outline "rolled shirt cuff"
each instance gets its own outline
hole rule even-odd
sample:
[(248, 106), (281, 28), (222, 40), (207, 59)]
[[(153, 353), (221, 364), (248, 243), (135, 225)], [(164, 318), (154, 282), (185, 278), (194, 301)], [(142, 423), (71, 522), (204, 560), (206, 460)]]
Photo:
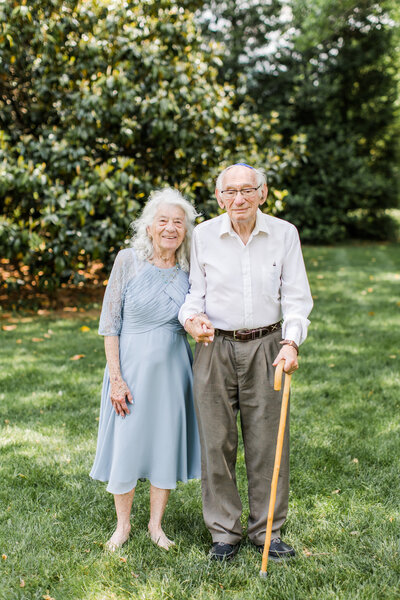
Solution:
[(293, 340), (298, 346), (306, 340), (307, 334), (308, 325), (311, 324), (309, 320), (303, 317), (296, 316), (296, 317), (285, 319), (282, 326), (282, 339)]
[(196, 310), (192, 308), (186, 309), (184, 309), (184, 305), (183, 305), (180, 310), (178, 314), (178, 319), (183, 327), (184, 327), (187, 320), (188, 319), (193, 317), (198, 314), (202, 312), (201, 310)]

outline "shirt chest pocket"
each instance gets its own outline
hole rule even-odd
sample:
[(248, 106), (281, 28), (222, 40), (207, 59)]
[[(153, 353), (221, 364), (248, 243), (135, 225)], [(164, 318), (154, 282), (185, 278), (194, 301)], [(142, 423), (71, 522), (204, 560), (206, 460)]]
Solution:
[(272, 264), (264, 264), (262, 267), (262, 294), (270, 297), (278, 298), (280, 294), (281, 278), (281, 266), (277, 261)]

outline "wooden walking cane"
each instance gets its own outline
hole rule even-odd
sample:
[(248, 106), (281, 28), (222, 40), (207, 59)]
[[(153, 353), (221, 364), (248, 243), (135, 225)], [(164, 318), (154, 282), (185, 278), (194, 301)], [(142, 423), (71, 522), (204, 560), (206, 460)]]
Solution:
[[(290, 374), (285, 373), (284, 389), (282, 398), (280, 418), (277, 441), (273, 474), (271, 485), (269, 507), (266, 534), (262, 559), (262, 564), (260, 576), (264, 578), (267, 577), (267, 567), (273, 520), (276, 498), (277, 486), (281, 460), (287, 412), (290, 386), (291, 376)], [(281, 387), (282, 376), (285, 360), (281, 359), (276, 368), (274, 382), (274, 390), (279, 391)]]

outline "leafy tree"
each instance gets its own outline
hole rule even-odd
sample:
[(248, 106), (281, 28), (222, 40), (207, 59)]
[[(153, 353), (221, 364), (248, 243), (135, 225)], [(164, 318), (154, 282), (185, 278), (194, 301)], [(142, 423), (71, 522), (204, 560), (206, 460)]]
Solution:
[(282, 196), (282, 167), (294, 167), (303, 149), (301, 138), (293, 138), (283, 149), (280, 136), (268, 119), (261, 119), (246, 106), (234, 106), (235, 93), (233, 87), (217, 82), (217, 69), (222, 59), (215, 43), (204, 44), (192, 13), (202, 2), (117, 0), (13, 0), (0, 3), (0, 197), (3, 202), (3, 216), (0, 220), (0, 246), (3, 256), (28, 264), (38, 283), (51, 289), (61, 281), (79, 281), (79, 271), (89, 260), (100, 258), (108, 266), (128, 231), (129, 225), (152, 189), (168, 184), (178, 186), (207, 216), (216, 212), (216, 203), (209, 198), (216, 172), (223, 165), (239, 158), (269, 165), (273, 190), (270, 203), (271, 211)]
[[(213, 3), (214, 23), (220, 17), (221, 30), (217, 33), (227, 46), (231, 61), (221, 67), (220, 76), (234, 82), (255, 100), (258, 113), (268, 115), (274, 109), (279, 115), (279, 128), (286, 141), (298, 132), (306, 136), (307, 152), (303, 162), (295, 171), (288, 171), (284, 184), (289, 189), (283, 215), (299, 226), (304, 240), (333, 242), (352, 234), (385, 239), (393, 232), (393, 224), (384, 210), (398, 205), (397, 138), (399, 128), (396, 119), (396, 102), (397, 92), (395, 47), (398, 33), (393, 15), (394, 5), (388, 1), (377, 3), (367, 0), (292, 0), (288, 3), (276, 2), (264, 6), (264, 2), (254, 1), (244, 7), (240, 1), (230, 0), (222, 3)], [(206, 34), (214, 36), (212, 22), (208, 18)], [(273, 36), (273, 26), (280, 23), (279, 37)]]
[(265, 2), (258, 0), (252, 0), (245, 2), (238, 0), (211, 0), (210, 2), (206, 2), (197, 16), (205, 36), (218, 42), (227, 50), (224, 54), (222, 62), (219, 66), (219, 75), (221, 83), (228, 81), (234, 86), (238, 93), (236, 97), (237, 101), (244, 100), (251, 81), (267, 55), (270, 46), (279, 34), (287, 25), (283, 9), (283, 0), (272, 0)]

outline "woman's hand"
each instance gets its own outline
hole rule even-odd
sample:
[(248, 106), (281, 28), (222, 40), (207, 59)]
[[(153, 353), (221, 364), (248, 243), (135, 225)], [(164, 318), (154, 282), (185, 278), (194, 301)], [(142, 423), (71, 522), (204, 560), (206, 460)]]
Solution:
[(117, 378), (110, 381), (111, 387), (111, 402), (117, 415), (124, 417), (130, 412), (126, 402), (133, 404), (133, 398), (128, 386), (122, 378)]

